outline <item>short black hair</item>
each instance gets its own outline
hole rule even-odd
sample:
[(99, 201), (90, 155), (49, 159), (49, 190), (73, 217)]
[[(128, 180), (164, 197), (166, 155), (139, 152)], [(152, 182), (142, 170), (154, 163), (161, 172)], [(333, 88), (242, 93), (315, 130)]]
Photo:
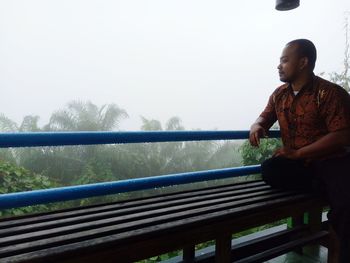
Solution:
[(317, 53), (315, 45), (310, 40), (306, 39), (297, 39), (289, 42), (287, 45), (296, 44), (297, 44), (298, 48), (297, 49), (298, 52), (301, 57), (307, 57), (309, 62), (310, 68), (313, 70), (315, 66), (317, 55)]

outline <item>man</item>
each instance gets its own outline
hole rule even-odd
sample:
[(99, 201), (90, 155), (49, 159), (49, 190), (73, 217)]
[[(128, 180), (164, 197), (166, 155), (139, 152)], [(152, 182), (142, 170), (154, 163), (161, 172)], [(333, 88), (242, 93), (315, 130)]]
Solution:
[(283, 147), (277, 150), (273, 156), (262, 164), (262, 178), (273, 187), (289, 189), (308, 190), (316, 189), (320, 191), (323, 186), (329, 199), (331, 210), (328, 216), (331, 223), (339, 238), (340, 244), (340, 257), (339, 262), (350, 262), (350, 153), (346, 150), (350, 143), (350, 96), (344, 89), (337, 85), (314, 75), (313, 71), (315, 66), (316, 58), (316, 48), (311, 41), (304, 39), (297, 39), (288, 43), (283, 50), (278, 67), (280, 80), (285, 83), (274, 91), (270, 97), (267, 106), (256, 121), (251, 127), (250, 134), (250, 143), (254, 146), (259, 146), (260, 138), (265, 137), (270, 127), (278, 120), (280, 127)]

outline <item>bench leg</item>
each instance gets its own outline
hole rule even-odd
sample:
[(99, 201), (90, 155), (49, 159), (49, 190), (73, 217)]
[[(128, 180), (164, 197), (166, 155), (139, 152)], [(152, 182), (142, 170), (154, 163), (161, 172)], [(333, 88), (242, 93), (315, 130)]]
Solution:
[(231, 262), (231, 245), (232, 239), (231, 234), (226, 234), (221, 236), (216, 239), (215, 261), (215, 262), (220, 263), (226, 263)]
[[(309, 225), (310, 229), (312, 232), (316, 232), (322, 230), (322, 214), (323, 208), (321, 207), (314, 207), (314, 208), (308, 211), (305, 215), (305, 223)], [(320, 245), (322, 244), (322, 240), (318, 245), (318, 251), (317, 248), (314, 252), (316, 257), (317, 256), (318, 256), (320, 252)]]
[(190, 245), (183, 248), (183, 262), (187, 263), (191, 263), (194, 262), (195, 254), (195, 245)]
[[(302, 216), (291, 217), (289, 221), (288, 222), (288, 227), (290, 228), (298, 226), (305, 224), (307, 224), (312, 232), (320, 231), (322, 227), (322, 207), (316, 207), (303, 214)], [(303, 248), (301, 247), (296, 249), (293, 251), (301, 255), (303, 254)]]
[[(292, 228), (303, 225), (304, 223), (304, 215), (300, 215), (302, 216), (298, 216), (292, 217), (290, 218), (288, 224), (288, 228)], [(300, 247), (293, 250), (294, 252), (300, 255), (303, 255), (303, 249), (304, 248)]]
[(332, 227), (333, 226), (329, 226), (329, 233), (328, 246), (328, 257), (327, 262), (330, 263), (338, 263), (339, 261), (339, 241), (337, 236), (335, 232)]
[(317, 231), (321, 230), (322, 226), (322, 207), (319, 207), (312, 210), (311, 210), (307, 213), (308, 217), (308, 221), (307, 223), (309, 224), (312, 231)]

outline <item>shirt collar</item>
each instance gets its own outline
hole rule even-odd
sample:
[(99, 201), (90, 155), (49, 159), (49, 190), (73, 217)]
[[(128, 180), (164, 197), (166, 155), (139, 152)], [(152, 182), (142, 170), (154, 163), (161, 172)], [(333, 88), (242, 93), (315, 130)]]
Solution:
[[(308, 82), (299, 90), (298, 94), (302, 92), (305, 93), (303, 92), (308, 92), (308, 93), (312, 91), (312, 89), (314, 86), (315, 79), (318, 78), (313, 74), (315, 73), (312, 73), (312, 77), (311, 77), (309, 82)], [(288, 89), (289, 89), (291, 93), (295, 93), (294, 92), (290, 83), (288, 83)]]

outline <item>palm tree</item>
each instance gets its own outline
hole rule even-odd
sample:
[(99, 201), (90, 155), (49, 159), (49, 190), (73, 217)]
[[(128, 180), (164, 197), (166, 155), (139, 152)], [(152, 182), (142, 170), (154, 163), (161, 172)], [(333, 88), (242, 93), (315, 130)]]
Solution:
[[(4, 114), (0, 113), (0, 132), (36, 132), (41, 130), (38, 125), (39, 116), (28, 115), (24, 117), (20, 125), (8, 118)], [(28, 149), (18, 148), (9, 148), (5, 149), (0, 149), (0, 159), (8, 161), (14, 163), (21, 164), (23, 159), (28, 159), (27, 157), (32, 155), (38, 150), (32, 148)]]
[(15, 132), (19, 130), (19, 128), (16, 122), (13, 121), (7, 117), (2, 113), (0, 113), (0, 131), (3, 132)]
[(66, 109), (56, 111), (52, 115), (49, 123), (46, 127), (46, 129), (51, 130), (76, 131), (109, 131), (114, 129), (118, 127), (121, 119), (128, 117), (126, 111), (120, 108), (115, 104), (107, 104), (99, 107), (94, 104), (90, 102), (71, 101), (67, 105)]
[(20, 125), (19, 125), (14, 121), (13, 121), (7, 117), (2, 113), (0, 113), (0, 131), (3, 132), (30, 132), (41, 131), (41, 129), (38, 125), (38, 124), (40, 117), (38, 116), (28, 115), (24, 117)]
[[(115, 104), (107, 104), (99, 107), (91, 102), (72, 101), (67, 104), (65, 109), (58, 110), (52, 114), (48, 125), (45, 126), (45, 130), (52, 131), (110, 131), (118, 128), (121, 119), (128, 117), (126, 111), (120, 108)], [(98, 146), (85, 146), (63, 147), (57, 147), (53, 149), (50, 155), (56, 162), (64, 165), (58, 165), (55, 168), (51, 165), (46, 167), (46, 173), (52, 174), (55, 178), (60, 179), (63, 184), (82, 183), (86, 183), (96, 181), (97, 176), (99, 180), (110, 180), (100, 173), (100, 167), (104, 167), (108, 168), (104, 156), (109, 146), (101, 145)], [(103, 174), (109, 174), (109, 170), (107, 172)]]

